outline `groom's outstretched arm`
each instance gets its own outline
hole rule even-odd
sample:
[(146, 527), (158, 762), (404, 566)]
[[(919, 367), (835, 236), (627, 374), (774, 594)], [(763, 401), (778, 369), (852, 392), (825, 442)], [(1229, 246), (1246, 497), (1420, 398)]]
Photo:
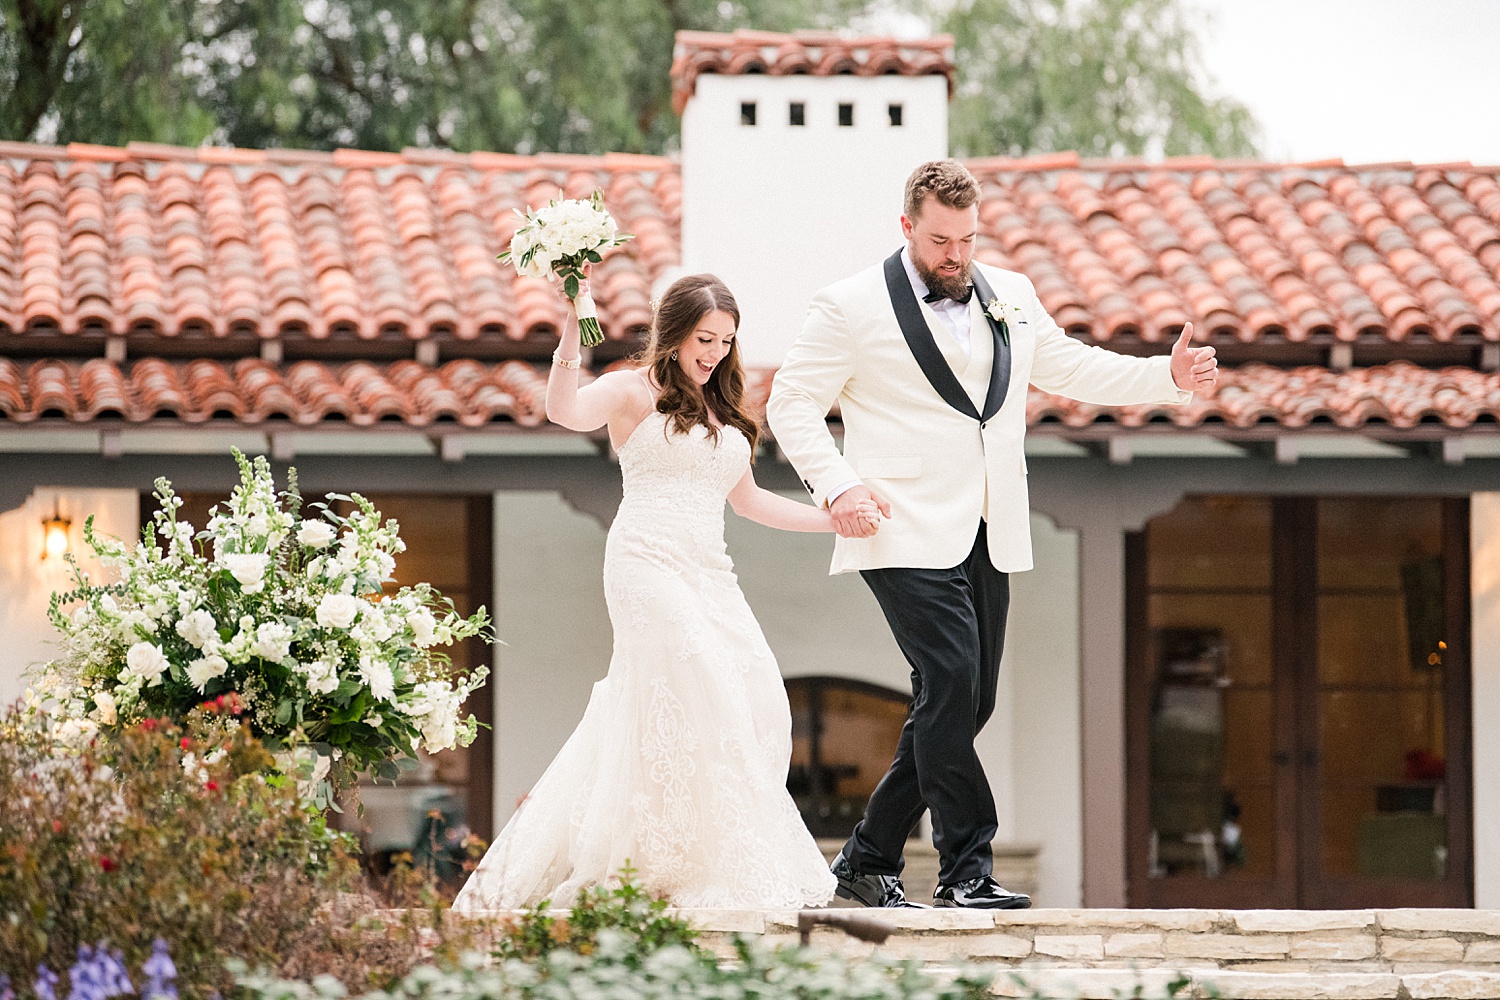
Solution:
[(825, 418), (854, 372), (855, 358), (851, 333), (842, 310), (826, 290), (815, 295), (801, 331), (775, 377), (767, 409), (767, 421), (780, 448), (795, 467), (817, 506), (826, 506), (829, 491), (861, 480), (838, 450)]

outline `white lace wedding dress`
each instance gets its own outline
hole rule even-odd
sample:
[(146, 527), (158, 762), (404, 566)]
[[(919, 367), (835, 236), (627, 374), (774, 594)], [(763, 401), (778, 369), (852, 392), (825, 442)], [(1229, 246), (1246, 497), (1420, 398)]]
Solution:
[(791, 716), (778, 666), (738, 585), (723, 540), (726, 495), (749, 467), (749, 446), (732, 426), (720, 430), (717, 444), (701, 426), (684, 436), (671, 431), (666, 416), (652, 411), (619, 450), (625, 495), (607, 538), (604, 566), (605, 593), (615, 636), (608, 676), (596, 684), (580, 725), (488, 850), (453, 904), (455, 910), (514, 909), (546, 899), (569, 906), (582, 888), (607, 882), (629, 863), (646, 889), (687, 907), (781, 908), (823, 904), (832, 898), (835, 882), (785, 787), (791, 747)]

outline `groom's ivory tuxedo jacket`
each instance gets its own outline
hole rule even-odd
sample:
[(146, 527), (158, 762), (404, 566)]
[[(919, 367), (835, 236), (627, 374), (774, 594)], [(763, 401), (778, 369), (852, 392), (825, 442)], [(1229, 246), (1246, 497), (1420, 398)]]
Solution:
[[(1185, 403), (1192, 397), (1172, 382), (1169, 357), (1136, 358), (1085, 345), (1065, 334), (1043, 308), (1027, 276), (974, 262), (1004, 310), (1009, 333), (1008, 350), (986, 316), (979, 291), (968, 302), (972, 349), (968, 357), (933, 310), (913, 297), (907, 304), (919, 307), (928, 335), (975, 405), (971, 416), (944, 400), (920, 366), (898, 320), (887, 278), (888, 261), (827, 287), (814, 296), (805, 324), (775, 377), (766, 416), (780, 448), (797, 470), (816, 503), (826, 505), (830, 491), (862, 483), (890, 502), (891, 515), (871, 538), (836, 538), (831, 573), (887, 567), (946, 568), (958, 565), (970, 553), (981, 516), (987, 521), (989, 555), (996, 569), (1010, 573), (1033, 568), (1024, 443), (1028, 383), (1053, 393), (1096, 404)], [(1007, 350), (1010, 370), (1002, 405), (988, 420), (980, 420), (996, 356), (1003, 377)], [(837, 400), (844, 428), (844, 450), (841, 455), (824, 420)]]

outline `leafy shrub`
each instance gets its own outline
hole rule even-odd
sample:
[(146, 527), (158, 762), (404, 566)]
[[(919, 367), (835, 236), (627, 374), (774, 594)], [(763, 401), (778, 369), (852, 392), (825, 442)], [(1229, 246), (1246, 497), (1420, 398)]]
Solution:
[(600, 933), (609, 929), (621, 933), (640, 956), (668, 946), (678, 946), (696, 950), (694, 930), (687, 922), (668, 913), (669, 900), (651, 897), (633, 880), (634, 870), (628, 867), (621, 872), (617, 885), (594, 887), (583, 891), (566, 916), (554, 916), (546, 900), (519, 916), (501, 920), (501, 934), (493, 948), (493, 955), (498, 959), (536, 960), (560, 949), (588, 955), (596, 949)]
[[(159, 937), (171, 948), (185, 996), (196, 999), (232, 985), (224, 961), (235, 957), (294, 976), (329, 971), (354, 988), (388, 985), (430, 955), (456, 955), (461, 945), (473, 945), (467, 927), (432, 918), (440, 903), (383, 919), (384, 904), (358, 870), (353, 839), (329, 828), (322, 814), (306, 804), (291, 780), (271, 772), (272, 757), (219, 701), (193, 713), (184, 727), (150, 717), (107, 738), (100, 735), (76, 752), (62, 749), (44, 716), (0, 715), (0, 898), (0, 971), (17, 984), (31, 982), (39, 963), (60, 971), (72, 965), (81, 946), (107, 940), (130, 969), (142, 969)], [(421, 897), (420, 885), (405, 885), (407, 901)]]

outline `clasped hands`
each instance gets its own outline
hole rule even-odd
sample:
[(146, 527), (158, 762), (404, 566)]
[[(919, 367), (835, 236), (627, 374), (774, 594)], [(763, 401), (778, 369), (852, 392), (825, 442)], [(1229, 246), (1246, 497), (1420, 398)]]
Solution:
[(846, 538), (867, 538), (877, 533), (881, 519), (891, 517), (891, 509), (888, 502), (865, 486), (853, 486), (840, 494), (830, 506), (829, 510), (837, 535)]

